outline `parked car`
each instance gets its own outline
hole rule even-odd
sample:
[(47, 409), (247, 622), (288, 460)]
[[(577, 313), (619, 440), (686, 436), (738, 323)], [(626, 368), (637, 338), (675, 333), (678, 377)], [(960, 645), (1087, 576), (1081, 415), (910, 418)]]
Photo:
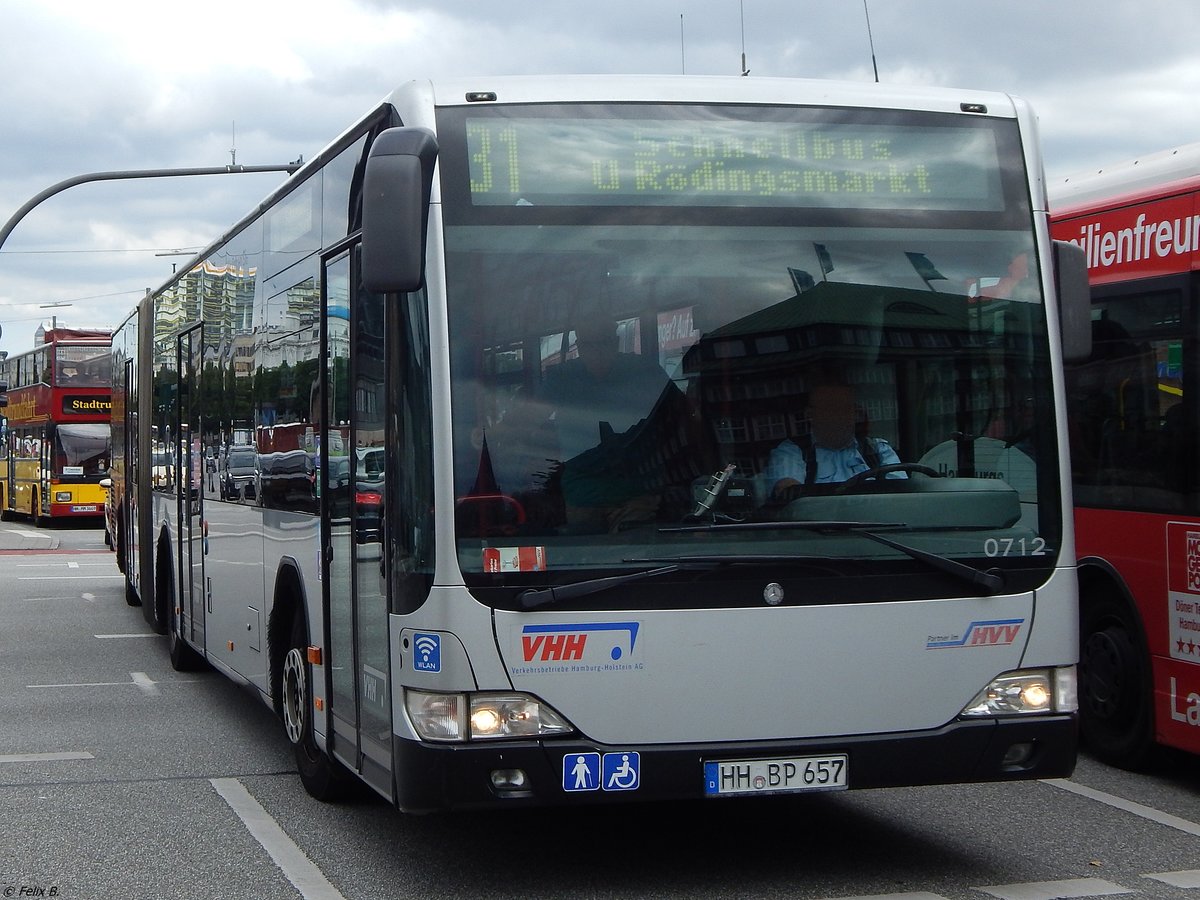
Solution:
[(256, 495), (257, 457), (256, 447), (249, 445), (236, 445), (230, 447), (225, 456), (221, 482), (220, 495), (222, 500), (233, 500), (254, 499)]

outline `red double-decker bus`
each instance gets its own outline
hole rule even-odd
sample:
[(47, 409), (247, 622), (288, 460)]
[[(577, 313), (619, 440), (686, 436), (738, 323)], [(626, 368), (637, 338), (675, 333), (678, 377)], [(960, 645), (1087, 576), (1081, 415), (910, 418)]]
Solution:
[(3, 454), (0, 458), (0, 518), (22, 513), (39, 525), (49, 520), (65, 517), (102, 517), (104, 510), (105, 489), (101, 484), (111, 458), (111, 332), (54, 327), (44, 332), (44, 343), (31, 350), (3, 361), (3, 381), (8, 385)]
[(1052, 237), (1076, 243), (1086, 251), (1092, 296), (1093, 354), (1087, 362), (1068, 367), (1068, 401), (1081, 607), (1080, 711), (1083, 740), (1096, 756), (1129, 769), (1144, 765), (1158, 745), (1200, 753), (1200, 480), (1197, 436), (1200, 403), (1200, 143), (1070, 178), (1051, 187)]

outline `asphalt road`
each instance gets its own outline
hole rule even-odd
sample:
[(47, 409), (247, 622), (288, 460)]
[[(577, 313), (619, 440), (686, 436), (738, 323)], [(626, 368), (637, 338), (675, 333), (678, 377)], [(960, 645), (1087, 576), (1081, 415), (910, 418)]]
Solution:
[(1023, 900), (1112, 895), (1200, 900), (1200, 767), (1194, 757), (1171, 756), (1149, 775), (1117, 771), (1083, 757), (1071, 780), (836, 793), (765, 802), (724, 801), (611, 808), (580, 813), (549, 810), (410, 817), (368, 797), (347, 805), (322, 805), (304, 794), (278, 719), (244, 689), (213, 673), (175, 673), (162, 641), (124, 601), (122, 581), (97, 529), (52, 529), (43, 535), (17, 521), (0, 524), (0, 825), (0, 896), (87, 898), (297, 898), (364, 900), (384, 897), (791, 898), (899, 897), (908, 900)]

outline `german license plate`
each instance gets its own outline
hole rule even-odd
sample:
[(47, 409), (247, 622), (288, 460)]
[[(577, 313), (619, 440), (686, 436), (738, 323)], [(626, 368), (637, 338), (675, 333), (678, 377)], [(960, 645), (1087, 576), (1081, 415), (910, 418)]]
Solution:
[(845, 753), (820, 756), (739, 760), (706, 761), (704, 765), (705, 791), (706, 796), (723, 796), (843, 790), (848, 787), (848, 758)]

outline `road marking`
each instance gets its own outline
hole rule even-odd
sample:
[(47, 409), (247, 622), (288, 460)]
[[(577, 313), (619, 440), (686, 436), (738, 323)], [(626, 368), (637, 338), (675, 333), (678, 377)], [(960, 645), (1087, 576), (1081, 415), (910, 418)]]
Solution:
[(94, 637), (98, 639), (116, 639), (139, 638), (156, 638), (161, 636), (156, 633), (123, 633), (101, 634), (95, 634)]
[(946, 900), (944, 896), (934, 893), (916, 891), (918, 892), (904, 892), (888, 894), (872, 895), (863, 895), (847, 897), (831, 898), (829, 900)]
[(252, 835), (268, 853), (289, 881), (306, 900), (345, 900), (344, 896), (330, 883), (321, 871), (291, 839), (274, 819), (236, 778), (212, 778), (210, 782), (219, 795), (224, 799)]
[(972, 888), (1005, 900), (1060, 900), (1058, 899), (1135, 893), (1133, 891), (1102, 879), (1082, 878), (1057, 881), (1020, 883)]
[(59, 600), (67, 600), (82, 599), (90, 603), (95, 602), (95, 595), (87, 592), (84, 592), (77, 597), (73, 595), (64, 595), (52, 597), (32, 597), (22, 598), (22, 602), (47, 602)]
[[(131, 672), (131, 680), (120, 682), (72, 683), (38, 684), (25, 685), (30, 689), (100, 687), (135, 686), (150, 696), (159, 695), (158, 683), (152, 680), (144, 672)], [(172, 679), (172, 684), (185, 683), (193, 683), (196, 679)]]
[(124, 578), (124, 575), (17, 575), (17, 581), (96, 581), (97, 578)]
[(22, 763), (48, 761), (66, 761), (95, 759), (94, 755), (89, 752), (47, 752), (43, 753), (11, 754), (0, 755), (0, 763)]
[(157, 695), (159, 692), (156, 683), (152, 680), (143, 672), (131, 672), (131, 677), (134, 684), (147, 695)]
[(1071, 782), (1065, 779), (1042, 779), (1043, 783), (1096, 801), (1160, 824), (1177, 829), (1194, 836), (1200, 837), (1200, 824), (1195, 823), (1150, 807)]
[(1146, 874), (1142, 877), (1162, 882), (1175, 887), (1192, 889), (1200, 887), (1200, 870), (1185, 870), (1181, 871)]

